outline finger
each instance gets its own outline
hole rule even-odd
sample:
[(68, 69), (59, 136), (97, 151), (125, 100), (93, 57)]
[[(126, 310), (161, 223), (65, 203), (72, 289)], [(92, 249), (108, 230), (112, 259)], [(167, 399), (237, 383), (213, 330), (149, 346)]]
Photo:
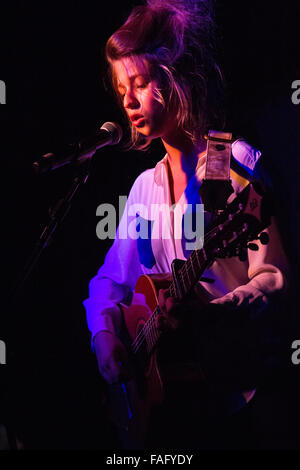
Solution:
[(211, 303), (219, 305), (228, 304), (236, 303), (238, 300), (236, 297), (231, 294), (230, 295), (226, 295), (222, 297), (212, 300)]
[(165, 309), (165, 307), (166, 301), (169, 296), (168, 289), (161, 289), (159, 290), (158, 301), (159, 305), (161, 310), (164, 311)]

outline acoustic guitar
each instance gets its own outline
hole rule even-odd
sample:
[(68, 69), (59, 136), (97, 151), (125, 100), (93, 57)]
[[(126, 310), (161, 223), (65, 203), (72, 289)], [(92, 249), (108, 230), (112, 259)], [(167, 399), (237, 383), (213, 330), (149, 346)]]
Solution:
[(172, 264), (172, 273), (149, 275), (143, 275), (138, 279), (130, 306), (120, 305), (123, 315), (126, 334), (122, 339), (128, 347), (136, 366), (136, 378), (123, 384), (112, 385), (110, 394), (116, 423), (120, 431), (123, 448), (144, 448), (152, 410), (163, 402), (169, 384), (191, 381), (205, 382), (200, 365), (187, 358), (182, 358), (177, 362), (161, 359), (161, 352), (169, 349), (170, 334), (157, 329), (155, 319), (161, 314), (158, 304), (158, 293), (160, 289), (168, 289), (170, 296), (180, 300), (192, 295), (197, 285), (199, 304), (205, 305), (209, 302), (205, 294), (205, 290), (198, 281), (210, 282), (210, 280), (202, 277), (203, 272), (218, 258), (237, 256), (245, 260), (247, 256), (247, 248), (258, 250), (258, 246), (250, 242), (259, 238), (262, 244), (268, 243), (268, 234), (262, 231), (271, 223), (266, 206), (266, 197), (262, 188), (257, 182), (252, 182), (218, 215), (212, 227), (205, 235), (202, 249), (194, 250), (186, 261), (174, 260)]

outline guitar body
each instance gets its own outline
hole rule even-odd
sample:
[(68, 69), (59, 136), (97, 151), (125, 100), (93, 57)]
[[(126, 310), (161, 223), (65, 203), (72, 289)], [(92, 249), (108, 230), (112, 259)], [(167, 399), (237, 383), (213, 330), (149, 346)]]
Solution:
[[(121, 308), (123, 315), (125, 326), (131, 340), (135, 340), (138, 336), (141, 329), (147, 322), (158, 305), (158, 293), (160, 289), (168, 288), (172, 280), (171, 275), (145, 275), (140, 277), (137, 282), (131, 305), (129, 307), (121, 303)], [(154, 350), (144, 371), (144, 376), (147, 382), (146, 394), (149, 398), (150, 403), (159, 404), (163, 401), (163, 384), (157, 361), (157, 351)]]
[[(166, 394), (180, 383), (188, 383), (203, 382), (203, 377), (198, 364), (193, 363), (191, 358), (180, 363), (176, 360), (172, 360), (175, 351), (168, 342), (164, 342), (162, 350), (159, 346), (153, 350), (143, 364), (137, 364), (135, 379), (128, 382), (111, 386), (111, 397), (115, 421), (117, 426), (122, 447), (143, 449), (151, 426), (151, 420), (153, 412), (163, 405)], [(137, 340), (141, 330), (149, 320), (158, 305), (158, 296), (159, 290), (168, 288), (172, 281), (172, 274), (156, 274), (154, 275), (143, 275), (138, 279), (130, 306), (120, 305), (123, 315), (125, 327), (131, 341)], [(176, 352), (178, 357), (178, 347)]]
[[(157, 352), (153, 351), (151, 355), (140, 368), (137, 367), (136, 374), (134, 379), (124, 384), (117, 384), (110, 387), (110, 396), (114, 413), (114, 417), (122, 447), (128, 449), (144, 449), (146, 440), (152, 408), (162, 403), (164, 394), (163, 389), (163, 384), (157, 360)], [(150, 318), (158, 303), (158, 293), (160, 288), (168, 288), (171, 281), (171, 276), (162, 275), (158, 276), (153, 275), (149, 276), (140, 276), (137, 282), (131, 305), (120, 304), (120, 306), (123, 316), (127, 340), (134, 341), (138, 336), (141, 330)]]

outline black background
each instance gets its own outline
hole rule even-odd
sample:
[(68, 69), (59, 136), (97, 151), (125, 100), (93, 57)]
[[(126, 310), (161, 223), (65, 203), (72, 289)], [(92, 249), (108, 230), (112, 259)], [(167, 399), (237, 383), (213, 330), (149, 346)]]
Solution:
[[(72, 171), (67, 166), (49, 176), (37, 177), (32, 170), (32, 163), (42, 154), (91, 133), (106, 121), (124, 122), (110, 92), (105, 91), (103, 80), (104, 71), (103, 50), (107, 38), (126, 18), (135, 2), (102, 2), (83, 1), (39, 2), (18, 0), (1, 6), (0, 61), (0, 79), (5, 81), (7, 90), (7, 104), (0, 107), (1, 220), (2, 304), (0, 323), (0, 337), (7, 345), (7, 365), (1, 367), (1, 419), (19, 434), (27, 449), (104, 449), (112, 443), (103, 404), (103, 384), (92, 352), (82, 302), (88, 295), (88, 282), (102, 263), (111, 240), (101, 241), (96, 238), (96, 208), (100, 203), (107, 202), (117, 205), (119, 195), (126, 195), (137, 175), (161, 158), (164, 149), (157, 142), (148, 153), (125, 153), (116, 148), (107, 147), (98, 152), (88, 181), (74, 201), (72, 209), (52, 244), (44, 253), (12, 308), (7, 307), (8, 293), (30, 254), (48, 218), (48, 208), (64, 195), (71, 183)], [(220, 38), (220, 59), (228, 85), (228, 129), (244, 137), (263, 151), (266, 167), (276, 183), (277, 198), (276, 205), (286, 249), (291, 258), (296, 281), (299, 263), (299, 203), (298, 186), (300, 166), (299, 134), (300, 108), (291, 102), (291, 83), (300, 78), (299, 47), (299, 5), (290, 1), (282, 2), (255, 1), (235, 2), (229, 0), (217, 2), (217, 16)], [(298, 373), (294, 365), (292, 369), (292, 389)], [(294, 330), (294, 339), (300, 339), (300, 334)]]

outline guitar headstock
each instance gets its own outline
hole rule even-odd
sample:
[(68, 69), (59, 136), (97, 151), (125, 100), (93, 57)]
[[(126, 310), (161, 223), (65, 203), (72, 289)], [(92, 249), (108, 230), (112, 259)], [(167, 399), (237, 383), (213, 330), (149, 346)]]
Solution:
[(263, 245), (268, 243), (268, 235), (262, 231), (270, 224), (270, 219), (267, 212), (264, 192), (258, 183), (250, 183), (226, 208), (218, 217), (214, 224), (212, 229), (205, 235), (205, 240), (204, 247), (206, 254), (212, 261), (217, 257), (226, 258), (224, 257), (239, 256), (241, 260), (247, 259), (247, 248), (254, 250), (258, 250), (258, 246), (250, 241), (259, 239)]

